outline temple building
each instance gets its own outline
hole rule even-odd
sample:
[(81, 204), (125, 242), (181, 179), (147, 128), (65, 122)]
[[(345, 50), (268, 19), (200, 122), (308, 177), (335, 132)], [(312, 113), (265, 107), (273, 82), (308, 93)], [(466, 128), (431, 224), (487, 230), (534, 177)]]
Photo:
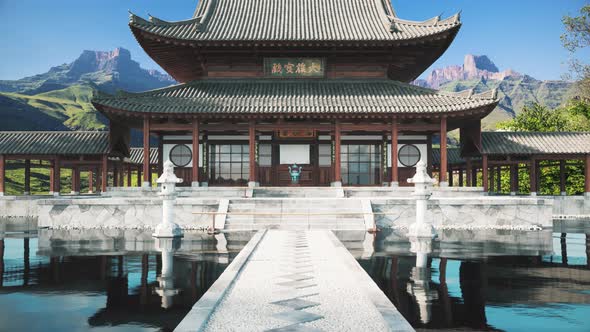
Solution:
[[(94, 106), (110, 120), (110, 144), (121, 151), (128, 145), (130, 128), (143, 131), (143, 156), (150, 156), (150, 137), (159, 137), (159, 163), (169, 159), (176, 165), (177, 174), (187, 185), (286, 186), (294, 184), (290, 171), (296, 167), (300, 173), (297, 186), (361, 186), (404, 185), (421, 159), (433, 167), (433, 142), (440, 142), (439, 173), (441, 187), (448, 185), (447, 132), (459, 129), (461, 137), (460, 155), (464, 158), (481, 156), (481, 122), (498, 104), (495, 91), (478, 94), (469, 91), (453, 94), (418, 87), (410, 84), (439, 58), (452, 43), (461, 26), (459, 14), (445, 19), (437, 17), (424, 21), (410, 21), (399, 18), (388, 0), (200, 0), (192, 18), (185, 21), (169, 22), (153, 17), (146, 19), (131, 14), (129, 25), (136, 39), (150, 57), (181, 84), (170, 87), (139, 93), (99, 94), (93, 100)], [(150, 158), (143, 157), (143, 186), (150, 186)]]

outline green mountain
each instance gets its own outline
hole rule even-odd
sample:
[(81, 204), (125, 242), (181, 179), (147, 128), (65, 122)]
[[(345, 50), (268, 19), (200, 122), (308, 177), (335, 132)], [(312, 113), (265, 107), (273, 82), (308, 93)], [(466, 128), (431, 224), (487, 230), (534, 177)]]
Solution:
[(553, 108), (559, 107), (575, 96), (575, 88), (572, 83), (563, 81), (540, 81), (526, 75), (522, 76), (510, 76), (500, 80), (473, 79), (469, 80), (458, 80), (442, 84), (439, 88), (444, 91), (456, 92), (468, 89), (474, 89), (475, 94), (492, 89), (497, 89), (500, 102), (499, 106), (487, 117), (484, 119), (483, 124), (484, 129), (495, 129), (496, 123), (513, 118), (526, 105), (535, 102)]
[(92, 130), (105, 129), (106, 119), (98, 113), (90, 103), (94, 91), (99, 90), (110, 93), (114, 93), (119, 90), (137, 92), (164, 87), (175, 83), (171, 77), (154, 70), (147, 70), (140, 67), (139, 63), (132, 60), (130, 52), (121, 48), (109, 52), (95, 51), (84, 51), (79, 58), (71, 63), (54, 67), (45, 73), (12, 81), (0, 81), (0, 116), (4, 119), (0, 123), (0, 130)]
[(521, 74), (511, 69), (500, 71), (496, 65), (485, 55), (473, 55), (469, 54), (465, 56), (463, 65), (456, 65), (433, 70), (424, 80), (416, 80), (414, 84), (425, 87), (446, 91), (455, 92), (472, 89), (477, 93), (492, 89), (497, 89), (500, 100), (499, 106), (482, 122), (485, 129), (494, 129), (497, 122), (513, 118), (525, 105), (535, 102), (553, 108), (560, 106), (576, 95), (574, 83), (563, 81), (541, 81), (530, 76)]
[(0, 93), (0, 116), (4, 119), (0, 123), (0, 130), (98, 130), (105, 129), (106, 119), (98, 113), (90, 103), (95, 87), (89, 84), (73, 85), (62, 89), (31, 95), (15, 93)]

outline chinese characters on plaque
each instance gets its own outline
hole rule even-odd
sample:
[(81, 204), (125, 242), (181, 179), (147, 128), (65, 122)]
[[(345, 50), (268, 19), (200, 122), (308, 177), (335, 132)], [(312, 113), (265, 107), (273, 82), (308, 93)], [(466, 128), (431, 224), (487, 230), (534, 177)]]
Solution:
[(265, 70), (266, 76), (273, 77), (324, 77), (325, 71), (324, 60), (319, 58), (265, 58)]

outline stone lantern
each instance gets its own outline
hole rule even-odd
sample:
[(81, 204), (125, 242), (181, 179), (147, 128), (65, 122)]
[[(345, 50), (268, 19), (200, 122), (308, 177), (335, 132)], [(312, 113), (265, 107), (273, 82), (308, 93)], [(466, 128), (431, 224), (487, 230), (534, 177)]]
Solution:
[(409, 237), (418, 237), (422, 238), (424, 237), (432, 239), (436, 235), (431, 221), (426, 221), (427, 203), (432, 194), (432, 188), (435, 181), (428, 174), (426, 168), (426, 164), (424, 161), (420, 161), (417, 165), (416, 170), (417, 168), (414, 178), (408, 179), (408, 183), (414, 183), (415, 189), (412, 195), (416, 200), (416, 219), (415, 223), (411, 224), (409, 228)]
[(157, 226), (154, 235), (152, 236), (160, 238), (167, 238), (182, 237), (182, 231), (178, 225), (174, 221), (174, 208), (176, 197), (176, 184), (183, 182), (183, 179), (177, 178), (174, 172), (174, 164), (169, 160), (164, 163), (163, 173), (156, 182), (161, 185), (161, 191), (158, 195), (163, 198), (162, 205), (162, 222)]

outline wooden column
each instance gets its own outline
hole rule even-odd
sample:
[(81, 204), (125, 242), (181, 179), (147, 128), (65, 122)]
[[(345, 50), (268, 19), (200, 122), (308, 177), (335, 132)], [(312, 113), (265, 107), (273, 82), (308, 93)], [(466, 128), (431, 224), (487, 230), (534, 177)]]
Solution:
[(6, 160), (5, 155), (0, 155), (0, 196), (4, 196), (5, 192), (5, 180), (6, 164)]
[(31, 162), (28, 158), (24, 163), (25, 163), (24, 168), (24, 195), (30, 195), (31, 193)]
[(399, 181), (398, 158), (398, 126), (397, 117), (393, 117), (392, 121), (391, 138), (391, 161), (392, 165), (391, 169), (392, 175), (392, 180), (391, 187), (399, 187)]
[(342, 185), (341, 166), (341, 125), (340, 120), (335, 120), (334, 133), (334, 181), (334, 185), (339, 186), (337, 185)]
[(478, 168), (476, 167), (475, 166), (472, 170), (471, 174), (472, 178), (471, 182), (473, 187), (477, 187), (478, 185)]
[(103, 155), (102, 159), (101, 172), (101, 187), (102, 185), (101, 191), (102, 193), (106, 193), (107, 189), (108, 177), (108, 157), (107, 155)]
[(459, 178), (458, 177), (459, 182), (459, 187), (464, 187), (464, 170), (461, 168), (459, 168), (459, 174), (458, 172)]
[(537, 185), (538, 185), (537, 178), (538, 180), (537, 171), (537, 161), (534, 157), (531, 159), (530, 166), (530, 189), (531, 195), (535, 196), (537, 193), (538, 188)]
[(131, 164), (128, 164), (126, 168), (127, 168), (127, 187), (131, 187), (132, 185), (132, 173)]
[(96, 167), (94, 171), (96, 181), (95, 182), (95, 189), (94, 193), (100, 193), (101, 186), (100, 177), (100, 167)]
[(448, 185), (452, 187), (453, 185), (454, 187), (454, 178), (453, 180), (454, 171), (452, 167), (453, 166), (451, 166), (448, 171)]
[(138, 166), (137, 169), (137, 186), (140, 187), (141, 187), (142, 179), (142, 166)]
[(586, 196), (590, 196), (590, 154), (585, 156), (585, 190)]
[(61, 189), (61, 161), (59, 156), (58, 155), (55, 159), (54, 164), (54, 190), (53, 194), (56, 195), (60, 195)]
[(72, 167), (72, 174), (71, 178), (72, 180), (72, 184), (71, 193), (74, 194), (79, 194), (80, 192), (80, 172), (78, 167), (77, 166), (73, 166), (75, 167)]
[(498, 193), (502, 193), (501, 182), (502, 166), (498, 166), (496, 169), (496, 186), (497, 190), (495, 191)]
[(255, 121), (251, 120), (249, 123), (249, 186), (257, 186), (257, 178), (256, 155), (256, 134)]
[(51, 195), (54, 193), (55, 189), (55, 160), (50, 160), (49, 162), (50, 164), (49, 171), (50, 175), (49, 173), (50, 180), (49, 178), (49, 194)]
[(488, 167), (488, 157), (487, 155), (483, 155), (482, 158), (482, 176), (483, 190), (486, 194), (489, 190), (489, 186)]
[(199, 121), (196, 119), (194, 119), (192, 125), (192, 187), (199, 187), (199, 148), (200, 144), (199, 139)]
[(510, 166), (510, 189), (511, 195), (516, 195), (518, 192), (518, 164), (514, 164)]
[(119, 169), (118, 164), (119, 163), (115, 162), (113, 164), (113, 187), (118, 187), (119, 185)]
[(496, 174), (495, 169), (496, 171), (495, 167), (490, 167), (489, 174), (489, 186), (490, 192), (495, 192), (495, 176)]
[(560, 160), (559, 164), (560, 180), (560, 191), (561, 195), (567, 195), (566, 188), (566, 161), (564, 160)]
[(94, 172), (92, 168), (88, 170), (88, 193), (91, 194), (93, 193), (94, 181)]
[(151, 187), (150, 170), (150, 119), (147, 117), (145, 117), (143, 123), (143, 182), (142, 186), (147, 187)]
[(441, 119), (440, 128), (440, 169), (439, 176), (440, 186), (444, 186), (448, 185), (447, 172), (447, 165), (448, 161), (447, 154), (447, 119), (444, 115)]
[(163, 135), (161, 134), (159, 135), (158, 136), (158, 145), (157, 152), (158, 150), (157, 166), (157, 170), (156, 174), (159, 176), (159, 175), (163, 174), (163, 166), (164, 162), (163, 149)]
[(466, 160), (466, 183), (467, 187), (476, 186), (473, 184), (472, 177), (473, 170), (472, 165), (472, 161), (470, 157), (467, 157)]

